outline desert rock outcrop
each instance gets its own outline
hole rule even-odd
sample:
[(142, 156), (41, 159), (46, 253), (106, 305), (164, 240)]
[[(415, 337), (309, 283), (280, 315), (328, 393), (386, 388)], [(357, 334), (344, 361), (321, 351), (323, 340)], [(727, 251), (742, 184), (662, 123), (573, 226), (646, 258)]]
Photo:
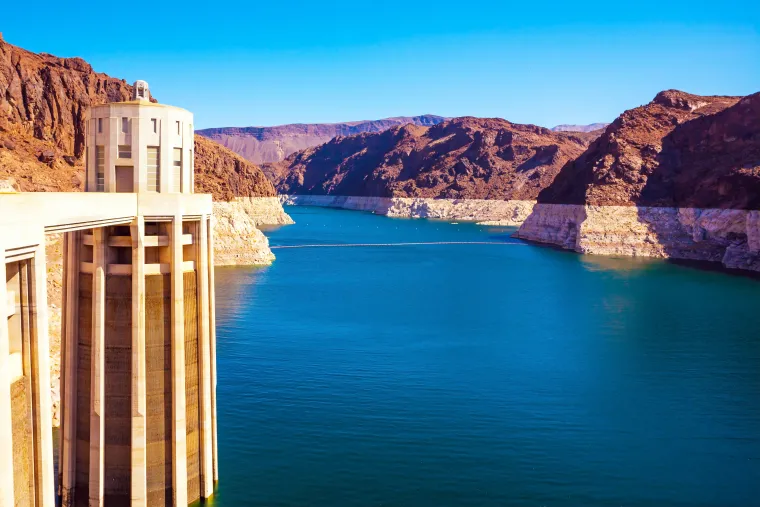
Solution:
[(625, 112), (612, 123), (585, 153), (563, 168), (553, 183), (539, 195), (538, 201), (542, 203), (625, 206), (634, 205), (675, 207), (757, 209), (760, 205), (760, 93), (744, 97), (704, 97), (673, 90), (660, 92), (649, 104)]
[(671, 90), (659, 93), (651, 103), (625, 112), (579, 157), (565, 166), (552, 184), (539, 194), (538, 203), (516, 234), (521, 238), (557, 245), (583, 253), (701, 260), (721, 263), (727, 268), (760, 271), (760, 231), (758, 227), (760, 203), (760, 93), (744, 97), (704, 97)]

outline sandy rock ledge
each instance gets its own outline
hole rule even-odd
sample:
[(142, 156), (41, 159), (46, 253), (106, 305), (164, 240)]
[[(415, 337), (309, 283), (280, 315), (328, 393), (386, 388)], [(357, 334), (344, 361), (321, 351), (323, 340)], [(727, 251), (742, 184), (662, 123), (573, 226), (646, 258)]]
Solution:
[(284, 195), (279, 198), (284, 204), (329, 207), (372, 212), (393, 217), (426, 218), (433, 219), (471, 221), (482, 222), (486, 225), (519, 226), (530, 214), (535, 202), (527, 200), (444, 199), (422, 198), (397, 198), (350, 196), (296, 195)]
[(613, 256), (670, 258), (716, 262), (727, 268), (760, 271), (760, 211), (750, 210), (617, 206), (593, 206), (550, 204), (538, 204), (514, 236), (523, 239), (560, 246), (580, 253)]
[(277, 197), (240, 197), (227, 202), (213, 202), (214, 230), (214, 257), (215, 265), (264, 265), (271, 264), (275, 257), (270, 248), (266, 237), (257, 227), (264, 225), (270, 226), (292, 224), (293, 220), (285, 213), (280, 202)]

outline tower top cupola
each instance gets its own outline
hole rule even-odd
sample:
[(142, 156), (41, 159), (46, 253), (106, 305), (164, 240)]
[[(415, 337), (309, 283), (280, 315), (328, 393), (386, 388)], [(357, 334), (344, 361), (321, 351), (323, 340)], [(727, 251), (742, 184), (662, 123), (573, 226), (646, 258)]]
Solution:
[(94, 105), (86, 113), (87, 126), (85, 144), (88, 155), (86, 163), (86, 190), (92, 192), (126, 192), (133, 193), (150, 192), (191, 194), (194, 190), (193, 157), (194, 145), (193, 114), (187, 110), (151, 101), (148, 83), (139, 79), (134, 82), (131, 100)]
[(133, 100), (146, 101), (150, 101), (150, 95), (149, 86), (147, 82), (142, 80), (136, 80), (133, 86)]

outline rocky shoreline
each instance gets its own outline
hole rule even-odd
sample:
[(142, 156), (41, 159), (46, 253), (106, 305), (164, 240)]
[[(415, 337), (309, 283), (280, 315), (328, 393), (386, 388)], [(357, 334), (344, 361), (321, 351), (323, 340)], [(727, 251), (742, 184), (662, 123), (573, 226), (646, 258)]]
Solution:
[(268, 240), (258, 227), (263, 226), (283, 225), (295, 223), (285, 212), (280, 201), (277, 197), (240, 197), (227, 201), (213, 202), (214, 230), (214, 262), (217, 266), (240, 265), (270, 265), (275, 258), (269, 246)]
[(519, 227), (515, 237), (539, 243), (553, 245), (585, 254), (624, 257), (652, 257), (704, 261), (718, 263), (727, 268), (760, 272), (760, 211), (717, 209), (629, 206), (604, 206), (548, 204), (525, 201), (364, 197), (356, 196), (280, 195), (281, 202), (290, 205), (307, 205), (367, 211), (394, 217), (424, 218), (478, 222), (482, 224)]
[(760, 272), (760, 211), (750, 210), (625, 206), (603, 206), (548, 204), (538, 203), (515, 235), (519, 238), (558, 246), (581, 253), (611, 256), (647, 257), (705, 261), (719, 263), (726, 268)]
[(283, 204), (328, 207), (371, 212), (392, 217), (419, 218), (484, 222), (493, 225), (513, 226), (517, 227), (525, 221), (533, 208), (535, 201), (525, 200), (448, 199), (428, 198), (416, 198), (318, 195), (281, 195), (280, 199)]

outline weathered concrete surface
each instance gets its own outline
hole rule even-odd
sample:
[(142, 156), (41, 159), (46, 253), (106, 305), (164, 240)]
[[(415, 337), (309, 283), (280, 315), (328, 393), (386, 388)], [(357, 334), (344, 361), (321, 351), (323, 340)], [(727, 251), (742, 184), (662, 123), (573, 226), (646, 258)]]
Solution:
[(50, 372), (52, 424), (55, 428), (60, 425), (60, 382), (61, 360), (62, 290), (63, 256), (63, 234), (52, 234), (46, 236), (46, 255), (47, 275), (46, 279), (47, 289), (48, 317), (48, 327), (50, 351)]
[(729, 268), (760, 271), (760, 211), (712, 209), (621, 206), (594, 206), (547, 204), (537, 204), (515, 235), (519, 238), (556, 245), (581, 253), (614, 256), (650, 257), (684, 259), (718, 262)]
[(317, 206), (366, 211), (394, 217), (404, 217), (486, 222), (490, 225), (499, 225), (518, 226), (529, 216), (535, 201), (521, 200), (445, 199), (421, 198), (398, 198), (351, 196), (309, 195), (284, 195), (280, 197), (284, 204)]

